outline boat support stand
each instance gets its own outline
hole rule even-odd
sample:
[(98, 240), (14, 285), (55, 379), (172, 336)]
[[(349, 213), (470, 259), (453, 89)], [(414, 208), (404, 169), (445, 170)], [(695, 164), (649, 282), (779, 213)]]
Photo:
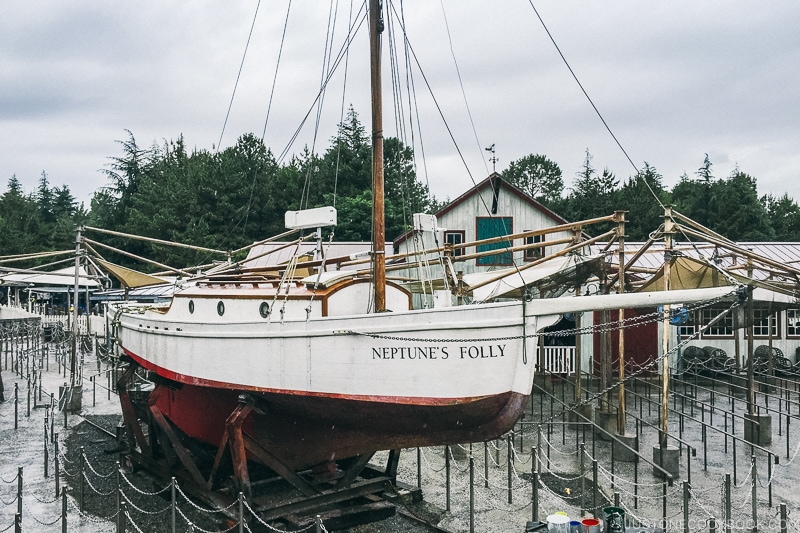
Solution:
[[(124, 421), (128, 452), (132, 460), (166, 482), (174, 475), (186, 491), (213, 506), (225, 510), (235, 500), (234, 491), (242, 493), (262, 521), (282, 520), (296, 527), (307, 527), (320, 514), (327, 529), (339, 529), (386, 518), (395, 514), (395, 507), (382, 497), (395, 491), (400, 450), (391, 450), (384, 471), (369, 463), (375, 453), (367, 453), (351, 458), (335, 476), (319, 479), (313, 471), (297, 472), (286, 465), (279, 456), (252, 437), (243, 428), (243, 423), (251, 413), (258, 410), (256, 402), (250, 395), (241, 395), (238, 404), (227, 418), (224, 431), (210, 470), (199, 465), (196, 459), (201, 453), (195, 442), (175, 428), (157, 407), (157, 400), (166, 388), (162, 384), (141, 398), (132, 386), (138, 366), (132, 361), (117, 383)], [(253, 490), (276, 486), (274, 478), (252, 480), (247, 458), (266, 466), (290, 486), (286, 490)], [(222, 472), (230, 471), (233, 487), (224, 483)]]

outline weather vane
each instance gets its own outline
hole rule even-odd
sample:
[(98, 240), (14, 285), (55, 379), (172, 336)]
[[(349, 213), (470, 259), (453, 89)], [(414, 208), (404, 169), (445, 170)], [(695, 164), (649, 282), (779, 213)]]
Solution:
[(495, 144), (493, 143), (492, 145), (484, 149), (487, 150), (485, 151), (491, 152), (492, 156), (489, 160), (492, 164), (493, 169), (493, 173), (495, 173), (496, 169), (496, 163), (498, 160), (495, 155)]

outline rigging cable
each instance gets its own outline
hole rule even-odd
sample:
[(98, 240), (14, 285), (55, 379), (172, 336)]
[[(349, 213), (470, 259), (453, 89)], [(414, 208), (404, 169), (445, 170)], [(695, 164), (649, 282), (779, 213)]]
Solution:
[(261, 141), (264, 142), (265, 137), (271, 111), (275, 89), (277, 82), (277, 77), (279, 68), (281, 61), (283, 48), (284, 48), (286, 33), (288, 26), (289, 18), (292, 2), (292, 0), (289, 0), (286, 13), (277, 60), (273, 77), (273, 79), (264, 126), (262, 132)]
[(260, 6), (261, 0), (258, 1), (253, 18), (243, 54), (240, 64), (230, 101), (218, 142), (217, 146), (217, 150), (219, 150), (227, 123), (230, 115), (231, 110), (240, 78), (247, 53), (250, 43), (258, 12)]
[(648, 182), (641, 177), (641, 172), (631, 158), (614, 133), (580, 81), (556, 42), (554, 38), (535, 6), (532, 0), (528, 0), (530, 5), (560, 57), (593, 109), (612, 138), (636, 172), (636, 174), (644, 183), (661, 208), (665, 207)]
[[(330, 72), (331, 56), (333, 49), (333, 39), (335, 34), (336, 20), (336, 15), (338, 12), (338, 1), (331, 3), (329, 10), (321, 73), (320, 74), (320, 96), (317, 100), (316, 105), (316, 113), (314, 129), (311, 148), (311, 157), (314, 157), (315, 148), (321, 120), (322, 110), (325, 95), (327, 87), (327, 77), (326, 73)], [(306, 171), (306, 176), (300, 202), (301, 209), (308, 206), (310, 198), (312, 169), (315, 169), (315, 165), (309, 165)]]
[[(344, 115), (349, 61), (349, 45), (350, 39), (347, 40), (348, 45), (345, 49), (344, 66), (342, 93), (342, 99), (340, 107), (340, 124), (344, 119)], [(337, 151), (334, 178), (333, 201), (333, 206), (335, 209), (336, 205), (338, 186), (338, 182), (341, 148), (341, 130), (337, 129)], [(353, 0), (350, 1), (348, 20), (348, 28), (352, 28), (353, 20)]]
[(472, 129), (479, 152), (481, 154), (485, 169), (487, 176), (489, 173), (487, 162), (483, 156), (483, 149), (479, 139), (466, 94), (460, 71), (453, 46), (453, 44), (443, 0), (440, 0), (441, 8), (448, 39), (449, 47), (457, 75), (462, 95)]

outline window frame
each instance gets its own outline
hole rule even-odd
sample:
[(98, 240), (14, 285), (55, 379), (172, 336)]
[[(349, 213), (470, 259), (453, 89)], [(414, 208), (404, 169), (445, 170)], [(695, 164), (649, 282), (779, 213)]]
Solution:
[[(449, 244), (448, 237), (451, 236), (459, 236), (460, 240), (458, 243), (452, 243), (455, 244), (462, 244), (466, 242), (466, 234), (465, 230), (446, 230), (444, 233), (444, 242)], [(461, 247), (462, 248), (455, 248), (453, 251), (453, 256), (457, 257), (465, 255), (465, 248)]]

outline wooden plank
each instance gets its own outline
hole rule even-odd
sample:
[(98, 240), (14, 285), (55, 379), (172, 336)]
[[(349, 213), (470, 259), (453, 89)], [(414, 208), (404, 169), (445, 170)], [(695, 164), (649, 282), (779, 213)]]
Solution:
[(247, 449), (255, 456), (284, 479), (291, 484), (306, 496), (314, 496), (321, 492), (315, 488), (282, 462), (279, 458), (246, 433), (242, 432), (240, 427), (240, 433), (243, 437)]
[(149, 409), (152, 417), (166, 437), (167, 437), (172, 445), (173, 450), (182, 464), (189, 472), (194, 482), (202, 485), (206, 482), (204, 477), (197, 467), (189, 453), (180, 441), (167, 420), (156, 406), (152, 405)]

